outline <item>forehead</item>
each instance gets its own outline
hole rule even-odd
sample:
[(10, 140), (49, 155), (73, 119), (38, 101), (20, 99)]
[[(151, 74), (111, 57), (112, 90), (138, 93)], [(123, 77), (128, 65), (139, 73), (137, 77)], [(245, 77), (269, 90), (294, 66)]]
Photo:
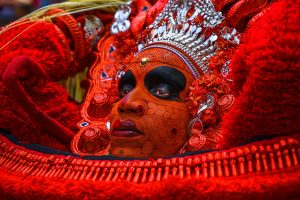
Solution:
[(187, 79), (194, 79), (192, 73), (189, 68), (186, 64), (179, 56), (172, 52), (166, 49), (158, 48), (151, 48), (146, 50), (145, 50), (135, 56), (130, 65), (128, 69), (130, 69), (134, 73), (140, 76), (142, 76), (151, 70), (157, 67), (162, 66), (168, 66), (174, 68), (175, 68), (184, 74)]

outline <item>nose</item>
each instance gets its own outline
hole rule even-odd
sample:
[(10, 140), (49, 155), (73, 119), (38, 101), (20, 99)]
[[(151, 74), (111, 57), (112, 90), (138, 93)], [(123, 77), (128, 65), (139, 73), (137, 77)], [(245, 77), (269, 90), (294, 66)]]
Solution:
[(144, 115), (147, 108), (147, 106), (144, 100), (140, 98), (136, 98), (137, 96), (133, 94), (131, 95), (129, 94), (125, 96), (120, 100), (118, 107), (118, 112), (121, 114), (128, 113), (135, 114), (139, 116), (143, 116)]

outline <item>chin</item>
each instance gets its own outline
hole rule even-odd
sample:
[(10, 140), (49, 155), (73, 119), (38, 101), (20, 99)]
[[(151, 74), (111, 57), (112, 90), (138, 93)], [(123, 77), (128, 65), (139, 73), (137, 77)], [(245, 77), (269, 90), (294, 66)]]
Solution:
[(127, 146), (122, 147), (118, 146), (114, 147), (112, 146), (110, 150), (110, 154), (113, 156), (123, 157), (138, 158), (152, 158), (156, 159), (157, 158), (161, 158), (174, 155), (175, 154), (171, 154), (163, 152), (159, 150), (155, 149), (151, 152), (143, 152), (143, 148), (137, 147), (125, 147)]
[(151, 140), (146, 136), (124, 137), (116, 137), (112, 136), (111, 141), (110, 154), (114, 156), (126, 157), (145, 158), (158, 158), (170, 156), (175, 155), (177, 151), (175, 149), (172, 151), (164, 149), (161, 149), (157, 148), (158, 145), (151, 142)]
[(147, 142), (147, 137), (144, 135), (137, 135), (128, 137), (130, 136), (124, 137), (126, 136), (111, 136), (111, 141), (110, 154), (115, 156), (128, 157), (152, 157), (151, 154), (153, 150), (153, 148), (151, 149), (152, 144), (151, 146), (150, 144), (150, 149), (145, 150), (145, 147), (144, 147)]

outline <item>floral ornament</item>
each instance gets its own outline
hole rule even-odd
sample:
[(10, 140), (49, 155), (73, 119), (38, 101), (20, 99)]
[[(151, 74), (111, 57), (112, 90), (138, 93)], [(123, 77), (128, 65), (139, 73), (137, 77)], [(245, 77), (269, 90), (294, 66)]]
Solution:
[[(190, 110), (194, 117), (195, 116), (197, 115), (199, 111), (200, 103), (198, 102), (205, 102), (208, 94), (212, 95), (216, 103), (222, 96), (229, 94), (230, 92), (230, 82), (225, 79), (222, 75), (218, 74), (209, 74), (204, 76), (203, 76), (193, 81), (192, 85), (190, 87), (190, 92), (188, 96), (188, 105)], [(217, 109), (215, 105), (212, 106), (202, 111), (201, 119), (204, 127), (214, 125), (219, 121), (220, 117), (219, 115), (218, 117)]]
[(115, 13), (114, 18), (115, 20), (111, 27), (111, 34), (118, 34), (118, 33), (127, 31), (130, 27), (130, 21), (128, 19), (130, 15), (131, 11), (130, 5), (124, 4), (126, 5), (122, 5), (119, 10)]
[(217, 148), (218, 142), (222, 136), (219, 123), (223, 114), (232, 106), (235, 98), (230, 93), (230, 81), (226, 80), (221, 74), (217, 73), (212, 73), (201, 77), (193, 81), (192, 85), (190, 87), (190, 92), (187, 99), (187, 103), (190, 110), (194, 117), (190, 122), (188, 128), (189, 133), (190, 137), (184, 145), (180, 150), (179, 153), (183, 153), (192, 151), (196, 151), (202, 149), (213, 149)]
[(231, 85), (232, 81), (230, 78), (230, 61), (233, 55), (234, 51), (239, 44), (239, 34), (233, 29), (225, 28), (220, 31), (222, 37), (219, 37), (219, 40), (217, 44), (217, 48), (215, 52), (215, 55), (208, 60), (208, 66), (211, 70), (209, 74), (205, 74), (194, 80), (190, 88), (190, 92), (188, 96), (188, 105), (191, 113), (194, 117), (198, 115), (199, 109), (201, 107), (201, 103), (205, 102), (208, 94), (212, 95), (215, 101), (215, 105), (202, 111), (201, 118), (203, 125), (203, 129), (216, 126), (220, 123), (221, 117), (228, 108), (232, 106), (234, 99), (233, 95), (230, 94), (231, 90)]

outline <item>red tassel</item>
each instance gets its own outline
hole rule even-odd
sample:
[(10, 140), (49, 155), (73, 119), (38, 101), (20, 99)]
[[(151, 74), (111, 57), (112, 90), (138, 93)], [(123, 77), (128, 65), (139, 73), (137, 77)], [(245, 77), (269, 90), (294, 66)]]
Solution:
[(113, 180), (118, 181), (116, 180), (120, 180), (120, 176), (123, 170), (124, 164), (124, 163), (125, 162), (122, 161), (118, 162), (118, 168), (116, 173), (113, 179)]
[(110, 168), (109, 173), (105, 180), (106, 181), (111, 181), (112, 179), (113, 173), (114, 173), (116, 168), (114, 167), (116, 166), (114, 166)]
[(283, 166), (283, 161), (281, 156), (282, 154), (280, 150), (280, 145), (277, 143), (273, 145), (274, 149), (275, 149), (278, 163), (278, 168), (281, 169), (285, 166)]
[(235, 159), (237, 155), (236, 156), (236, 152), (230, 152), (229, 156), (230, 160), (230, 164), (231, 168), (232, 176), (237, 176), (237, 172), (236, 161)]
[(157, 165), (156, 161), (152, 161), (150, 167), (151, 167), (150, 171), (150, 175), (148, 181), (149, 182), (153, 182), (155, 177), (156, 169), (155, 168)]
[(101, 168), (100, 167), (96, 167), (95, 173), (92, 179), (94, 181), (96, 181), (98, 178)]
[(200, 177), (200, 167), (199, 166), (200, 160), (198, 156), (193, 159), (193, 164), (195, 167), (194, 166), (195, 173), (195, 177), (198, 178)]
[(57, 173), (56, 177), (59, 178), (65, 177), (63, 176), (66, 174), (68, 166), (68, 164), (64, 164), (62, 167), (61, 171)]
[(294, 149), (291, 149), (293, 160), (294, 166), (297, 165), (298, 165), (298, 160), (296, 152), (296, 148), (292, 148)]
[(245, 160), (244, 153), (243, 149), (239, 149), (241, 148), (237, 149), (238, 160), (239, 164), (239, 172), (241, 175), (245, 174)]
[(168, 178), (169, 173), (170, 169), (170, 164), (171, 164), (170, 160), (165, 160), (165, 165), (163, 178), (164, 180)]
[(203, 176), (206, 178), (208, 177), (208, 171), (207, 167), (208, 167), (206, 156), (201, 156), (201, 163)]
[(244, 151), (247, 161), (247, 167), (248, 173), (254, 172), (253, 171), (252, 156), (250, 152), (250, 150), (247, 146), (246, 148), (245, 146)]
[(177, 164), (176, 160), (177, 162), (176, 158), (172, 158), (171, 161), (172, 171), (172, 175), (175, 176), (176, 176), (177, 172), (176, 162)]
[(142, 167), (144, 166), (144, 161), (138, 161), (138, 166), (139, 166), (136, 170), (135, 177), (134, 175), (133, 181), (136, 183), (140, 182), (139, 181), (140, 176), (142, 171)]
[(101, 169), (102, 167), (103, 169), (100, 176), (98, 180), (100, 181), (104, 180), (104, 179), (107, 174), (109, 170), (108, 171), (110, 164), (111, 166), (111, 162), (109, 161), (101, 161), (100, 165)]
[(192, 159), (190, 158), (188, 158), (186, 162), (186, 178), (190, 179), (191, 177), (191, 171)]
[(183, 165), (184, 159), (182, 158), (177, 159), (179, 160), (179, 177), (183, 179), (184, 177), (184, 166)]
[(157, 165), (158, 167), (157, 172), (156, 181), (160, 181), (162, 177), (162, 159), (161, 158), (157, 160)]
[(143, 175), (141, 181), (141, 183), (146, 183), (147, 181), (147, 175), (149, 171), (149, 169), (151, 162), (150, 161), (146, 161), (145, 164), (144, 170), (143, 171)]
[(227, 152), (222, 152), (221, 156), (222, 156), (223, 163), (224, 169), (224, 176), (229, 176), (230, 175), (228, 166), (228, 162), (227, 157), (228, 159)]
[(124, 166), (121, 173), (120, 178), (120, 180), (125, 180), (125, 178), (129, 164), (129, 162), (124, 162), (124, 165), (122, 166)]

